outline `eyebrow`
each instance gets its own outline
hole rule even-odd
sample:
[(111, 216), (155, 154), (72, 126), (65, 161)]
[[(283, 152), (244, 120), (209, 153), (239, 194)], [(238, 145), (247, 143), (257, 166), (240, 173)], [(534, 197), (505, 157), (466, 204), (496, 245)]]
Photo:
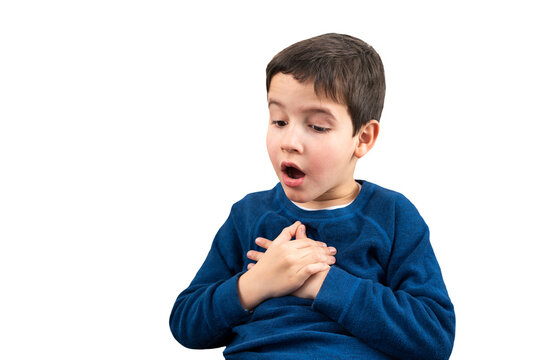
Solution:
[[(335, 116), (331, 111), (331, 110), (326, 107), (320, 106), (309, 106), (307, 107), (301, 107), (300, 111), (306, 113), (320, 113), (328, 115), (334, 120), (336, 120)], [(281, 108), (285, 108), (285, 106), (281, 103), (273, 99), (269, 99), (268, 103), (268, 107), (272, 105), (275, 105)]]

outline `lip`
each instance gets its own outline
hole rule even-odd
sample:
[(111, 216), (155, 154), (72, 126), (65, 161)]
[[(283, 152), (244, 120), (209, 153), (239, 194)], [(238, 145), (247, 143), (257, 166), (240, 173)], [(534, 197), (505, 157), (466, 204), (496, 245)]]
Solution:
[(287, 167), (293, 167), (301, 171), (303, 170), (298, 166), (298, 165), (293, 162), (288, 161), (285, 161), (281, 162), (281, 167), (280, 165), (281, 171), (285, 171)]
[(283, 161), (281, 164), (281, 169), (282, 179), (284, 184), (289, 187), (298, 187), (302, 185), (304, 181), (305, 177), (304, 175), (302, 178), (294, 179), (288, 176), (286, 169), (289, 167), (293, 167), (303, 172), (301, 168), (293, 162)]

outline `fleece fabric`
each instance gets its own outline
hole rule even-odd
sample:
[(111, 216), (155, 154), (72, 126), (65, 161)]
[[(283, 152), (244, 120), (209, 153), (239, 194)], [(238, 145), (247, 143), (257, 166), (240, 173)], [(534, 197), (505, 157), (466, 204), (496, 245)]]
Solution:
[[(447, 359), (452, 351), (455, 329), (455, 313), (442, 278), (440, 268), (430, 243), (428, 227), (412, 203), (400, 194), (365, 181), (358, 181), (362, 186), (357, 198), (348, 206), (332, 210), (309, 211), (298, 208), (286, 196), (280, 183), (271, 190), (250, 194), (234, 205), (228, 218), (217, 234), (205, 261), (187, 289), (178, 296), (170, 317), (170, 328), (175, 338), (186, 347), (199, 349), (226, 346), (223, 354), (226, 359), (428, 359)], [(336, 263), (331, 268), (316, 298), (311, 300), (290, 296), (268, 299), (250, 312), (243, 309), (238, 298), (237, 280), (247, 269), (250, 260), (245, 256), (248, 250), (266, 251), (253, 242), (258, 237), (273, 239), (297, 220), (306, 225), (307, 237), (337, 248)]]

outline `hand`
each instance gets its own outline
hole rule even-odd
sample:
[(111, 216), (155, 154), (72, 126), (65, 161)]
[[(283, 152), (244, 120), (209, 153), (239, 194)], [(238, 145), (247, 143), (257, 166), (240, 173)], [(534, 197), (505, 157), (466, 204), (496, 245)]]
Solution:
[(291, 294), (292, 295), (301, 298), (309, 299), (311, 300), (315, 299), (330, 269), (319, 272), (313, 275), (305, 281), (303, 285)]
[(280, 235), (273, 241), (262, 238), (255, 239), (258, 244), (268, 250), (264, 253), (249, 250), (248, 257), (258, 262), (239, 278), (238, 285), (240, 301), (244, 308), (250, 309), (269, 298), (287, 295), (300, 288), (311, 275), (329, 269), (329, 264), (335, 262), (334, 257), (330, 255), (329, 249), (318, 242), (305, 238), (290, 241), (297, 232), (300, 222), (296, 223), (284, 229)]
[[(302, 298), (313, 300), (317, 295), (330, 269), (319, 272), (311, 276), (302, 286), (292, 293), (292, 295), (297, 297)], [(303, 238), (307, 238), (305, 228), (302, 224), (297, 231), (296, 235), (296, 239)], [(328, 247), (329, 252), (331, 255), (335, 255), (337, 251), (334, 247)]]
[[(295, 290), (291, 295), (308, 299), (315, 299), (324, 281), (329, 270), (328, 268), (310, 276), (302, 285), (302, 286)], [(314, 246), (326, 247), (326, 244), (321, 242), (311, 240), (306, 237), (305, 225), (299, 225), (296, 232), (295, 236), (297, 240), (302, 239), (306, 239), (312, 241)], [(335, 258), (331, 255), (336, 255), (336, 249), (333, 247), (327, 247), (326, 249), (329, 256), (327, 264), (331, 265), (335, 263)], [(258, 261), (263, 257), (264, 253), (254, 251), (250, 251), (246, 254), (249, 259)], [(266, 249), (270, 248), (272, 241), (265, 239), (259, 238), (255, 240), (258, 245)], [(256, 265), (252, 263), (248, 265), (248, 269), (250, 269)]]

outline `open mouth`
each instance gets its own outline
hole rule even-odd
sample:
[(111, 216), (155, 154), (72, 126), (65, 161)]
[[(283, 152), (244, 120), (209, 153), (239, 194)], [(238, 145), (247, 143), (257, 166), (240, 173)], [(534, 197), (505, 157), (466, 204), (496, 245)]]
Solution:
[(283, 174), (283, 179), (284, 184), (290, 187), (297, 187), (302, 185), (305, 179), (306, 174), (301, 170), (294, 163), (284, 162), (281, 165), (281, 170)]
[(286, 175), (293, 179), (299, 179), (305, 176), (305, 173), (304, 173), (300, 170), (294, 167), (290, 166), (286, 166), (285, 169)]
[(299, 169), (299, 168), (296, 164), (287, 162), (283, 162), (281, 165), (281, 169), (289, 178), (294, 179), (299, 179), (305, 176), (305, 173)]

